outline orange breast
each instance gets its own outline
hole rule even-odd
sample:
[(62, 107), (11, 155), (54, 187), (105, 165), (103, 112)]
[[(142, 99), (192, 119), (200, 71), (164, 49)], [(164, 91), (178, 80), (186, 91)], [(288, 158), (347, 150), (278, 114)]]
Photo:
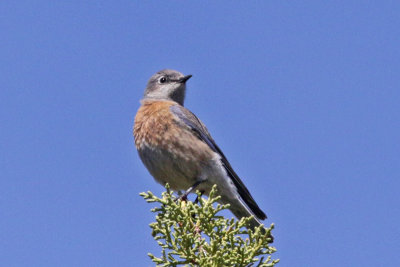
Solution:
[(176, 105), (176, 103), (171, 101), (158, 101), (144, 100), (136, 115), (134, 129), (135, 144), (137, 149), (140, 150), (143, 145), (154, 147), (154, 148), (166, 150), (181, 157), (185, 160), (191, 160), (198, 161), (209, 160), (212, 156), (212, 152), (210, 148), (193, 134), (189, 128), (177, 122), (178, 119), (171, 113), (170, 108), (172, 105)]
[(143, 101), (142, 105), (139, 109), (136, 115), (134, 129), (135, 144), (138, 150), (141, 145), (145, 142), (150, 145), (156, 145), (158, 146), (165, 143), (164, 139), (166, 133), (171, 125), (172, 119), (172, 115), (169, 111), (170, 106), (174, 104), (174, 102), (166, 101)]

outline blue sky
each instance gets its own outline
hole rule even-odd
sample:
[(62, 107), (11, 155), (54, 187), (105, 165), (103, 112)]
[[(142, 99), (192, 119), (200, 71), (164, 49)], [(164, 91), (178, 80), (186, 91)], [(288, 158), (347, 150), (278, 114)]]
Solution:
[(193, 76), (188, 85), (186, 105), (204, 121), (215, 139), (269, 218), (266, 223), (275, 222), (276, 257), (281, 259), (279, 266), (400, 266), (400, 203), (399, 199), (400, 177), (400, 92), (399, 88), (400, 52), (400, 5), (398, 1), (240, 1), (195, 2), (191, 1), (35, 1), (1, 1), (0, 6), (0, 30), (1, 34), (0, 67), (0, 266), (153, 266), (146, 253), (158, 253), (159, 249), (151, 237), (148, 225), (153, 219), (150, 208), (137, 194), (149, 190), (159, 194), (164, 190), (152, 178), (139, 160), (133, 143), (132, 130), (133, 120), (148, 78), (159, 69), (172, 68)]

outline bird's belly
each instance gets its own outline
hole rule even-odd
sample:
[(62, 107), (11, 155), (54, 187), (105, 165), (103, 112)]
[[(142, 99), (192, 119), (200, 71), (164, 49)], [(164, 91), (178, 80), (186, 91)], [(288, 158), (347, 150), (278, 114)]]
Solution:
[(167, 182), (169, 184), (170, 188), (176, 191), (185, 190), (192, 186), (196, 181), (200, 179), (200, 172), (202, 163), (192, 159), (191, 157), (184, 156), (184, 154), (180, 156), (177, 152), (166, 149), (161, 149), (153, 147), (147, 144), (143, 144), (138, 150), (140, 158), (150, 173), (158, 183), (164, 186)]

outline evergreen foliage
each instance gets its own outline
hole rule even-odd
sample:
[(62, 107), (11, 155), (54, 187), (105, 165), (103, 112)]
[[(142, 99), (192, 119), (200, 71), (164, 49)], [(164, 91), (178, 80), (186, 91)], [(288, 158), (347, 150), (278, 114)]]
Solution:
[(201, 197), (198, 191), (198, 204), (175, 197), (167, 185), (165, 191), (160, 198), (149, 192), (139, 194), (149, 203), (159, 203), (160, 207), (156, 207), (150, 210), (156, 214), (156, 222), (151, 223), (152, 235), (162, 249), (161, 256), (157, 257), (150, 253), (148, 255), (157, 266), (221, 266), (274, 266), (280, 259), (273, 260), (270, 255), (277, 250), (269, 244), (273, 241), (271, 231), (274, 227), (273, 223), (269, 228), (261, 229), (262, 225), (253, 230), (245, 228), (251, 218), (233, 219), (227, 219), (217, 214), (230, 206), (216, 203), (219, 198), (215, 185), (207, 198)]

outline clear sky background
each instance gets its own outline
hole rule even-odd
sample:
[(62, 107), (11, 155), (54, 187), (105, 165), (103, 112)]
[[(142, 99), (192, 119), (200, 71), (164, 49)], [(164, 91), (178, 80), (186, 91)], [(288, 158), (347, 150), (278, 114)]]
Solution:
[(159, 195), (164, 189), (154, 181), (140, 161), (133, 143), (132, 124), (148, 78), (159, 69), (172, 68), (193, 76), (188, 85), (186, 105), (205, 122), (213, 136), (259, 204), (269, 217), (265, 224), (276, 223), (274, 234), (278, 251), (273, 257), (282, 259), (279, 266), (400, 266), (400, 81), (400, 3), (396, 1), (169, 1), (0, 1), (0, 266), (153, 266), (146, 253), (159, 254), (159, 249), (151, 236), (148, 224), (154, 220), (150, 207), (138, 194), (149, 189)]

